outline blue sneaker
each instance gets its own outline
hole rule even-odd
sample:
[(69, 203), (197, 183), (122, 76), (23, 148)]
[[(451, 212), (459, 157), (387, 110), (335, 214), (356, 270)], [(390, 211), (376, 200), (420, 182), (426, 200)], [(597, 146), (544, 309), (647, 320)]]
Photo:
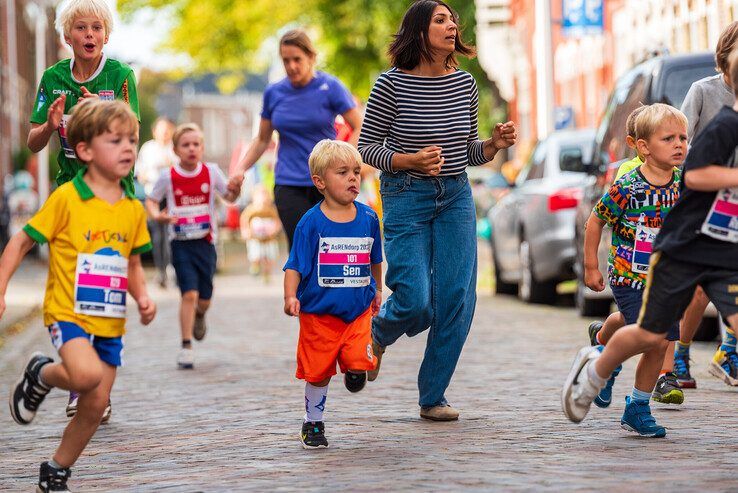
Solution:
[(652, 415), (648, 402), (631, 401), (631, 396), (625, 396), (626, 406), (621, 420), (621, 425), (623, 429), (637, 433), (642, 436), (646, 437), (661, 438), (666, 436), (666, 428), (657, 424), (655, 419)]
[(690, 363), (688, 354), (681, 355), (675, 352), (674, 359), (674, 373), (676, 376), (678, 384), (682, 388), (696, 388), (696, 382), (690, 373)]
[[(605, 386), (594, 399), (594, 404), (601, 408), (605, 408), (610, 406), (612, 399), (612, 389), (616, 378), (619, 374), (622, 369), (622, 364), (613, 371)], [(601, 353), (604, 349), (604, 345), (599, 345), (595, 348)]]

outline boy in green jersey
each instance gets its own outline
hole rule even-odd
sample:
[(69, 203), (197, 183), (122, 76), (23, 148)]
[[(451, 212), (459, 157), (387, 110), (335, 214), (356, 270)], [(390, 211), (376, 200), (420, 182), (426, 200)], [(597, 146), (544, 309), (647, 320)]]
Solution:
[[(120, 99), (127, 102), (140, 121), (135, 75), (130, 67), (116, 60), (110, 59), (101, 51), (107, 42), (113, 25), (112, 14), (104, 0), (71, 0), (61, 12), (56, 22), (58, 30), (62, 32), (66, 43), (73, 49), (73, 58), (63, 60), (48, 68), (42, 76), (30, 120), (32, 127), (28, 137), (28, 147), (33, 152), (38, 152), (46, 146), (54, 133), (58, 133), (61, 147), (57, 160), (60, 169), (55, 181), (60, 185), (74, 178), (83, 164), (76, 159), (75, 152), (67, 142), (66, 133), (66, 123), (73, 107), (82, 99), (95, 98), (106, 100)], [(122, 181), (126, 192), (133, 193), (133, 172)]]

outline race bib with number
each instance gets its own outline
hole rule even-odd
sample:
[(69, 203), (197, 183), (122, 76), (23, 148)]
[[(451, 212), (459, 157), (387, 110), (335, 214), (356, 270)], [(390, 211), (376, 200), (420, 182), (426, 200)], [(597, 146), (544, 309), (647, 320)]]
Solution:
[(75, 278), (75, 313), (102, 317), (119, 318), (126, 318), (126, 299), (128, 260), (123, 257), (97, 254), (79, 254)]
[(649, 261), (652, 251), (653, 243), (661, 228), (648, 227), (638, 222), (636, 231), (631, 266), (632, 273), (647, 274), (649, 269)]
[(206, 205), (188, 206), (177, 207), (174, 211), (177, 221), (173, 227), (175, 239), (180, 240), (190, 240), (203, 238), (207, 236), (211, 229), (211, 221), (209, 207)]
[(718, 192), (706, 219), (703, 224), (700, 232), (715, 239), (734, 243), (738, 243), (738, 188), (724, 189)]
[(371, 279), (371, 268), (370, 255), (374, 240), (373, 238), (321, 238), (319, 243), (318, 266), (318, 284), (322, 287), (336, 288), (369, 286)]
[(66, 128), (70, 119), (70, 115), (64, 114), (60, 123), (58, 130), (59, 135), (60, 139), (60, 145), (63, 150), (65, 157), (72, 159), (76, 158), (75, 152), (68, 142)]

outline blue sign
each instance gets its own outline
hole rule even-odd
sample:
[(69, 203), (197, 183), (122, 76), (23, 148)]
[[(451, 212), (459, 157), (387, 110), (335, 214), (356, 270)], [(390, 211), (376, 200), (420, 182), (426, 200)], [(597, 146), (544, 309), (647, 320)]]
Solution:
[(559, 130), (568, 128), (572, 128), (575, 126), (574, 117), (574, 111), (572, 106), (558, 106), (554, 108), (555, 130)]
[(565, 34), (569, 36), (580, 36), (590, 34), (601, 34), (604, 28), (603, 7), (604, 0), (562, 0), (562, 26)]

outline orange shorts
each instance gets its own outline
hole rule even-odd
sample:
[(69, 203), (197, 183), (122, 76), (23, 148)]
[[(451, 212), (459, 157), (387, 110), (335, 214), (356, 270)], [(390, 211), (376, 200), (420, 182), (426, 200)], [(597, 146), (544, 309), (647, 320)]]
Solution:
[(296, 377), (311, 382), (319, 382), (336, 374), (336, 363), (337, 361), (343, 374), (348, 370), (362, 370), (366, 371), (374, 369), (377, 361), (372, 350), (371, 325), (371, 307), (349, 324), (339, 318), (331, 315), (320, 315), (304, 313), (299, 314), (300, 331), (297, 352), (297, 366)]

